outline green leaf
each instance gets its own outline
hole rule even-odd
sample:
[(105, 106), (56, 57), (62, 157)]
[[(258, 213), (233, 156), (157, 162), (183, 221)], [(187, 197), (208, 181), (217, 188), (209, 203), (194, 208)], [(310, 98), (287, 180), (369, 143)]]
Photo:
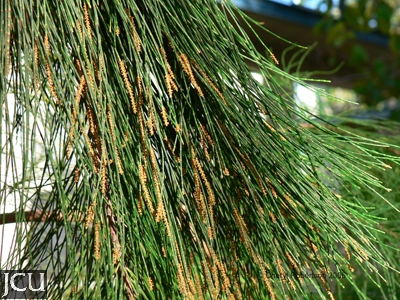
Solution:
[(380, 1), (376, 9), (376, 13), (378, 25), (379, 30), (384, 34), (388, 34), (391, 26), (391, 17), (393, 13), (393, 10), (386, 2)]
[(349, 63), (356, 66), (357, 65), (365, 63), (368, 59), (368, 56), (365, 50), (362, 46), (358, 44), (354, 44), (350, 55)]

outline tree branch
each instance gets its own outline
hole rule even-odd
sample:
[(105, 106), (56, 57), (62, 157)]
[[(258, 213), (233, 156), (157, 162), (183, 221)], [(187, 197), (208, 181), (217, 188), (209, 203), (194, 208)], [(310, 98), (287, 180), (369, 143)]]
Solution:
[[(41, 211), (43, 210), (34, 210), (36, 211), (15, 212), (0, 214), (0, 225), (8, 224), (12, 223), (29, 222), (44, 222), (50, 219), (54, 221), (58, 221), (63, 220), (63, 215), (59, 212), (52, 211), (46, 212)], [(17, 216), (21, 216), (19, 215), (23, 214), (25, 218), (17, 218)]]

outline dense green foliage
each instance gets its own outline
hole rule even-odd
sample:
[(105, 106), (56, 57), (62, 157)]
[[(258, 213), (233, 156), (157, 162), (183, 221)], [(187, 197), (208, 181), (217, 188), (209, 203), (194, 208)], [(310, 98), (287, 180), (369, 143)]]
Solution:
[[(31, 209), (37, 212), (43, 222), (31, 223), (28, 234), (18, 233), (14, 257), (15, 267), (46, 268), (52, 273), (49, 295), (55, 300), (65, 296), (82, 299), (177, 299), (184, 298), (275, 299), (311, 297), (333, 297), (330, 286), (337, 280), (329, 275), (336, 271), (350, 283), (354, 283), (352, 270), (358, 266), (375, 271), (389, 267), (374, 243), (374, 218), (356, 201), (358, 196), (346, 186), (378, 193), (385, 190), (380, 180), (366, 170), (382, 170), (398, 163), (398, 158), (377, 151), (388, 144), (349, 133), (334, 125), (309, 119), (303, 110), (295, 106), (291, 94), (275, 79), (284, 77), (291, 82), (305, 83), (279, 69), (271, 52), (272, 61), (257, 53), (238, 20), (258, 26), (228, 2), (164, 0), (126, 1), (1, 1), (0, 9), (0, 39), (5, 41), (0, 53), (0, 115), (6, 136), (0, 142), (12, 184), (2, 183), (2, 205), (7, 199), (5, 192), (12, 185), (19, 195), (14, 198), (19, 225), (25, 220), (24, 210)], [(253, 79), (247, 65), (249, 59), (257, 64), (266, 82), (264, 87)], [(15, 139), (21, 147), (23, 165), (17, 168)], [(40, 163), (35, 152), (38, 147), (44, 148)], [(289, 275), (300, 273), (315, 274), (310, 278)], [(349, 195), (339, 195), (343, 188), (349, 191)], [(324, 91), (309, 86), (320, 94)], [(382, 198), (381, 205), (389, 205)]]

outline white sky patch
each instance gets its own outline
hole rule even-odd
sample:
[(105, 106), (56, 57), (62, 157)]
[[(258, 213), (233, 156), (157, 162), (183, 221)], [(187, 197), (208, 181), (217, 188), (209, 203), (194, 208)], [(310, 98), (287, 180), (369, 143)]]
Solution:
[(264, 79), (262, 74), (257, 72), (251, 72), (251, 74), (255, 80), (256, 80), (261, 84), (265, 83), (264, 82)]
[[(40, 132), (46, 140), (51, 138), (47, 132), (45, 127), (47, 110), (44, 103), (38, 103), (36, 116), (16, 104), (14, 94), (8, 94), (7, 97), (0, 107), (3, 113), (3, 117), (1, 121), (0, 168), (0, 214), (11, 213), (17, 211), (30, 211), (32, 206), (32, 202), (28, 200), (37, 190), (41, 183), (43, 171), (45, 167), (45, 154), (43, 142), (39, 133)], [(13, 223), (0, 226), (0, 256), (1, 266), (4, 270), (14, 262), (9, 261), (9, 256), (16, 244), (17, 230), (19, 231), (20, 241), (19, 249), (24, 248), (25, 242), (21, 241), (21, 237), (29, 228), (29, 223)], [(40, 192), (50, 192), (51, 185), (44, 187), (40, 187)], [(17, 260), (19, 255), (24, 254), (20, 252), (14, 259)], [(34, 173), (37, 177), (34, 180)]]
[(302, 85), (296, 84), (295, 87), (295, 101), (297, 105), (305, 109), (314, 114), (318, 114), (319, 109), (319, 105), (318, 101), (317, 96), (314, 91), (312, 91)]
[[(22, 150), (18, 138), (14, 137), (10, 144), (7, 140), (12, 129), (12, 123), (16, 121), (14, 119), (15, 100), (13, 94), (9, 94), (3, 106), (0, 108), (3, 112), (3, 118), (1, 121), (1, 142), (0, 165), (1, 203), (0, 214), (9, 213), (16, 211), (20, 205), (20, 198), (21, 194), (13, 188), (18, 183), (18, 178), (23, 171), (22, 156)], [(11, 252), (15, 246), (16, 240), (17, 227), (15, 223), (0, 226), (0, 239), (1, 247), (0, 251), (1, 267), (5, 268)], [(12, 157), (8, 154), (13, 153)], [(11, 150), (11, 146), (13, 147), (13, 151)]]

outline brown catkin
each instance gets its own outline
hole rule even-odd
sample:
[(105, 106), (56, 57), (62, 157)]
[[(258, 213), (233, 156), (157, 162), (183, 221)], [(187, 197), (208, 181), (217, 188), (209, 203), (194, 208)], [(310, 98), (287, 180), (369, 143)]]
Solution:
[(90, 20), (88, 8), (87, 4), (84, 4), (84, 16), (85, 24), (88, 35), (90, 39), (92, 38), (92, 34)]
[(189, 287), (189, 292), (187, 298), (190, 299), (195, 299), (196, 291), (195, 285), (193, 279), (189, 277), (187, 280)]
[(222, 276), (223, 282), (222, 284), (222, 288), (225, 293), (229, 295), (231, 292), (230, 293), (231, 283), (229, 277), (228, 277), (226, 268), (225, 264), (220, 261), (219, 262), (218, 266)]
[(95, 85), (95, 78), (92, 71), (91, 67), (88, 66), (86, 69), (88, 80), (88, 87), (89, 85), (93, 92), (94, 91), (95, 91), (96, 86)]
[(153, 281), (151, 277), (148, 277), (148, 284), (151, 291), (154, 289), (154, 285)]
[(187, 294), (187, 288), (186, 281), (184, 275), (184, 271), (181, 263), (179, 263), (178, 266), (177, 274), (178, 284), (179, 289), (182, 295), (186, 296)]
[(318, 252), (318, 247), (312, 242), (311, 241), (311, 246), (312, 250), (314, 253)]
[(275, 223), (277, 222), (275, 215), (274, 216), (273, 212), (270, 211), (269, 214), (269, 216), (272, 222)]
[(285, 273), (284, 269), (282, 265), (282, 262), (279, 258), (277, 261), (277, 264), (279, 272), (282, 282), (286, 282)]
[(260, 262), (260, 266), (262, 273), (262, 277), (264, 282), (267, 287), (267, 289), (269, 293), (271, 300), (276, 300), (276, 295), (274, 292), (272, 284), (270, 280), (269, 276), (268, 276), (262, 261)]
[(50, 54), (50, 47), (49, 38), (47, 34), (46, 34), (44, 38), (44, 44), (47, 56), (48, 55)]
[(78, 20), (76, 24), (77, 26), (77, 31), (81, 40), (83, 40), (83, 32), (81, 24)]
[(238, 300), (242, 300), (243, 298), (241, 291), (241, 288), (237, 279), (235, 278), (233, 279), (234, 287), (234, 294), (236, 295), (236, 299)]
[(207, 210), (202, 191), (201, 187), (201, 183), (200, 176), (198, 172), (196, 167), (196, 163), (194, 159), (191, 160), (194, 173), (195, 188), (194, 197), (196, 201), (196, 204), (202, 218), (203, 222), (206, 222)]
[(95, 260), (99, 261), (101, 257), (100, 248), (100, 236), (99, 227), (100, 227), (99, 223), (96, 223), (95, 226), (95, 232), (94, 249), (94, 256)]
[(53, 77), (52, 79), (52, 74), (50, 64), (48, 59), (46, 62), (46, 73), (49, 85), (50, 93), (54, 99), (55, 99), (57, 104), (61, 105), (62, 104), (59, 98), (58, 98), (54, 84)]
[(344, 249), (346, 257), (346, 258), (349, 262), (351, 257), (349, 250), (348, 251), (348, 247), (347, 243), (344, 243)]
[(122, 174), (120, 175), (124, 174), (124, 172), (120, 156), (118, 149), (117, 148), (115, 149), (116, 153), (116, 157), (117, 161), (116, 162), (119, 174)]
[(210, 135), (206, 129), (204, 125), (200, 124), (200, 127), (207, 140), (211, 147), (212, 146), (214, 145), (214, 144), (212, 139)]
[(116, 265), (118, 262), (120, 258), (121, 254), (121, 249), (120, 245), (116, 244), (118, 245), (114, 246), (113, 251), (113, 265)]
[(52, 73), (50, 65), (49, 58), (47, 58), (51, 56), (49, 38), (47, 34), (46, 34), (44, 39), (44, 43), (46, 51), (47, 56), (46, 61), (46, 73), (48, 81), (50, 92), (50, 93), (55, 99), (57, 104), (61, 105), (62, 104), (60, 100), (57, 95), (55, 88), (54, 83), (52, 76)]
[(203, 75), (207, 81), (210, 86), (216, 93), (221, 99), (224, 103), (226, 106), (227, 104), (227, 102), (223, 94), (214, 84), (208, 76), (207, 76), (204, 72)]
[(199, 299), (204, 299), (203, 290), (202, 284), (199, 276), (197, 275), (199, 274), (195, 274), (194, 277), (195, 277), (195, 281), (196, 293)]
[(271, 180), (267, 179), (268, 185), (274, 198), (277, 199), (278, 197), (278, 196), (274, 187), (270, 181)]
[(179, 54), (179, 61), (184, 71), (188, 76), (190, 80), (190, 81), (197, 91), (200, 96), (203, 97), (204, 97), (204, 95), (194, 76), (192, 68), (190, 63), (189, 60), (185, 54), (181, 54), (180, 56)]
[(264, 121), (264, 123), (272, 132), (276, 132), (276, 130), (266, 121)]
[[(203, 169), (198, 159), (195, 157), (194, 159), (196, 168), (198, 171), (202, 180), (204, 183), (205, 184), (208, 196), (207, 198), (208, 202), (208, 210), (210, 215), (210, 219), (213, 220), (213, 213), (214, 209), (213, 209), (216, 203), (214, 193), (212, 189), (211, 185), (207, 178)], [(194, 150), (192, 147), (192, 155), (194, 154)]]
[(74, 139), (74, 128), (72, 124), (69, 130), (69, 136), (67, 148), (67, 152), (66, 154), (68, 160), (71, 156), (73, 148), (72, 143)]
[(136, 26), (134, 20), (135, 19), (131, 16), (130, 15), (130, 19), (132, 23), (132, 30), (134, 38), (134, 42), (138, 53), (142, 52), (141, 51), (141, 43), (140, 38), (137, 32)]
[(258, 210), (263, 216), (265, 213), (264, 208), (260, 205), (258, 205)]
[(234, 217), (239, 230), (240, 238), (241, 242), (245, 244), (245, 246), (249, 252), (252, 252), (249, 242), (246, 236), (247, 236), (248, 230), (247, 226), (243, 218), (237, 210), (238, 209), (234, 209), (233, 214)]
[(143, 213), (143, 200), (141, 195), (139, 195), (138, 204), (138, 213), (141, 214)]
[(327, 292), (331, 300), (335, 300), (335, 299), (331, 291), (329, 290), (327, 290)]
[(152, 110), (150, 113), (150, 115), (146, 123), (147, 126), (149, 130), (149, 133), (152, 137), (154, 135), (155, 129), (156, 129), (154, 115)]
[(360, 246), (357, 246), (357, 250), (360, 252), (358, 254), (361, 256), (357, 257), (361, 260), (360, 261), (364, 260), (367, 261), (369, 260), (369, 257), (367, 255)]
[(96, 201), (89, 206), (89, 207), (86, 214), (85, 223), (85, 227), (86, 229), (91, 225), (94, 220), (94, 208), (96, 205)]
[(216, 201), (215, 202), (215, 197), (210, 183), (207, 178), (205, 173), (197, 157), (195, 157), (195, 153), (193, 147), (192, 150), (192, 157), (194, 156), (195, 167), (196, 167), (200, 175), (200, 176), (204, 183), (206, 187), (207, 193), (208, 191), (208, 196), (209, 204), (211, 207), (215, 205)]
[(122, 148), (125, 148), (129, 140), (129, 135), (128, 131), (125, 131), (124, 136), (124, 141), (122, 145)]
[(89, 121), (89, 125), (90, 131), (94, 136), (96, 132), (95, 117), (92, 108), (89, 106), (87, 106), (87, 116)]
[(76, 94), (75, 98), (75, 102), (76, 108), (79, 108), (81, 98), (86, 84), (85, 76), (84, 78), (83, 74), (80, 78), (80, 80)]
[(107, 168), (107, 159), (106, 148), (105, 144), (101, 144), (101, 159), (102, 163), (101, 170), (101, 188), (102, 194), (106, 196), (107, 191), (108, 187)]
[(151, 213), (152, 214), (154, 214), (154, 209), (153, 204), (151, 200), (150, 194), (147, 187), (146, 182), (147, 184), (147, 177), (145, 168), (141, 163), (139, 166), (139, 177), (142, 189), (147, 206), (148, 206)]
[(76, 167), (74, 171), (74, 182), (77, 183), (79, 182), (80, 172), (78, 168)]
[(81, 131), (84, 136), (86, 143), (88, 147), (90, 156), (91, 156), (94, 169), (95, 173), (99, 172), (98, 171), (97, 164), (98, 166), (97, 158), (96, 156), (90, 140), (86, 131), (82, 128), (81, 127)]
[(151, 89), (150, 90), (148, 86), (146, 86), (146, 93), (148, 96), (149, 100), (149, 104), (148, 108), (149, 112), (148, 120), (147, 120), (146, 124), (149, 130), (149, 132), (151, 136), (154, 135), (154, 132), (156, 129), (155, 119), (154, 112), (155, 107), (154, 109), (153, 97)]
[(139, 96), (139, 106), (141, 106), (143, 102), (143, 89), (141, 77), (138, 74), (136, 80)]
[(273, 53), (270, 54), (270, 55), (273, 60), (277, 66), (278, 64), (279, 66), (279, 62)]
[(214, 264), (211, 269), (212, 277), (213, 275), (214, 288), (212, 292), (213, 296), (213, 299), (218, 299), (218, 296), (220, 292), (220, 285), (218, 273), (218, 269), (216, 265)]
[(38, 72), (37, 70), (39, 66), (39, 55), (38, 42), (39, 41), (35, 40), (34, 49), (34, 62), (35, 70), (34, 68), (35, 76), (35, 87), (36, 91), (38, 90), (39, 86), (39, 81)]
[(174, 81), (172, 76), (173, 76), (172, 70), (166, 74), (164, 78), (166, 78), (165, 79), (168, 95), (171, 99), (173, 95), (173, 91), (177, 91), (178, 89), (178, 88)]
[[(243, 179), (242, 181), (241, 179), (241, 182), (242, 188), (247, 196), (250, 196), (250, 194), (246, 184)], [(244, 165), (243, 166), (244, 168)]]
[(193, 59), (191, 62), (195, 67), (201, 73), (208, 83), (210, 87), (214, 90), (224, 103), (226, 106), (227, 104), (227, 102), (222, 92), (219, 90), (208, 76), (206, 73), (199, 69), (199, 68)]
[(125, 86), (128, 92), (128, 96), (129, 96), (131, 102), (131, 106), (134, 113), (135, 115), (137, 112), (137, 108), (136, 101), (134, 97), (134, 93), (130, 82), (129, 80), (127, 71), (123, 60), (119, 59), (118, 63), (120, 68), (120, 71), (124, 81)]
[(207, 161), (210, 161), (210, 156), (207, 145), (206, 144), (203, 136), (201, 136), (200, 141), (202, 148), (204, 151)]
[(294, 282), (292, 281), (294, 280), (289, 279), (289, 284), (293, 290), (296, 290), (296, 286)]
[(169, 237), (170, 235), (170, 229), (166, 212), (164, 204), (162, 197), (159, 179), (158, 176), (157, 167), (157, 163), (156, 158), (154, 153), (154, 149), (151, 149), (150, 152), (151, 163), (153, 172), (154, 181), (156, 188), (156, 192), (158, 200), (158, 204), (155, 218), (156, 222), (160, 222), (162, 220), (166, 228), (167, 234)]
[(347, 266), (351, 273), (352, 271), (352, 274), (355, 270), (350, 264), (347, 264)]
[(297, 207), (296, 203), (294, 202), (288, 194), (285, 194), (284, 197), (287, 202), (289, 202), (292, 207)]
[(103, 164), (101, 168), (101, 191), (103, 195), (106, 195), (107, 191), (107, 170), (105, 162), (103, 162)]
[(98, 75), (98, 80), (100, 81), (102, 80), (102, 76), (101, 75), (103, 71), (104, 73), (105, 67), (105, 63), (103, 54), (100, 54), (99, 63), (99, 67), (97, 77)]
[[(285, 253), (287, 257), (291, 264), (293, 270), (294, 269), (298, 275), (299, 273), (300, 275), (301, 271), (298, 266), (294, 259), (293, 258), (290, 253), (287, 252)], [(301, 283), (303, 282), (301, 277), (299, 277), (301, 276), (297, 277)], [(295, 287), (294, 288), (295, 290)]]
[(225, 167), (223, 171), (223, 174), (226, 176), (230, 176), (230, 174), (229, 169)]
[(162, 198), (160, 184), (158, 173), (157, 164), (157, 160), (155, 154), (154, 149), (151, 147), (149, 151), (150, 153), (150, 158), (153, 176), (154, 181), (156, 189), (157, 200), (160, 202), (162, 202)]
[(166, 62), (167, 70), (165, 77), (164, 76), (167, 89), (168, 95), (171, 99), (173, 94), (174, 91), (178, 91), (178, 88), (174, 80), (175, 77), (171, 67), (169, 63), (168, 62), (166, 54), (164, 49), (162, 48), (160, 48), (160, 50), (165, 61)]
[(162, 200), (158, 202), (158, 203), (155, 219), (157, 223), (164, 219), (166, 215), (166, 213), (163, 201)]
[(167, 112), (164, 106), (162, 106), (161, 111), (161, 113), (164, 125), (167, 127), (169, 124), (169, 122)]
[(141, 111), (139, 111), (138, 116), (139, 122), (139, 126), (141, 137), (141, 142), (143, 158), (145, 159), (145, 167), (147, 164), (147, 153), (146, 140), (146, 136), (145, 127), (142, 114)]
[(34, 46), (34, 64), (36, 68), (38, 67), (39, 63), (39, 54), (38, 41), (39, 40), (35, 39)]
[(207, 230), (208, 232), (208, 236), (210, 240), (214, 238), (214, 232), (212, 227), (210, 225)]
[(211, 279), (210, 269), (209, 265), (206, 260), (202, 260), (202, 266), (203, 274), (203, 278), (205, 278), (208, 286), (212, 291), (214, 287), (212, 277)]
[(107, 117), (110, 129), (110, 133), (112, 141), (115, 142), (115, 134), (113, 120), (112, 118), (111, 107), (110, 105), (107, 105)]

